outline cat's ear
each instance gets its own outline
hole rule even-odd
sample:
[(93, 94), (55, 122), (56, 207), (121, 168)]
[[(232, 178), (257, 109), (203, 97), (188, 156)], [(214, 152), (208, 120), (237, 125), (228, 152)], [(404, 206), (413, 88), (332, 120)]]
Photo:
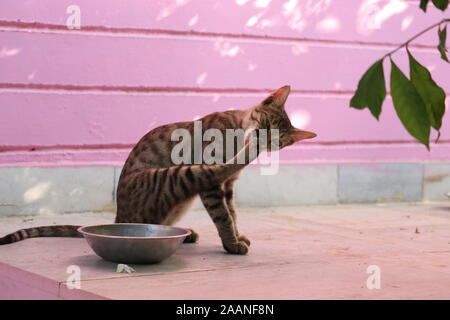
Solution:
[(315, 138), (317, 136), (315, 133), (301, 130), (299, 129), (293, 129), (290, 135), (292, 135), (291, 136), (295, 142), (301, 141), (302, 140)]
[(269, 96), (261, 103), (264, 105), (272, 105), (276, 106), (283, 107), (287, 99), (290, 92), (290, 87), (291, 86), (287, 85), (280, 88), (274, 92)]

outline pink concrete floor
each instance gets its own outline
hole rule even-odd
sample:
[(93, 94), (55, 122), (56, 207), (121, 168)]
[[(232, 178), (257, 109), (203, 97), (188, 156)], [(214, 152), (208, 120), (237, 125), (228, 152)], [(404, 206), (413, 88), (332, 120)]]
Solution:
[[(178, 225), (193, 228), (201, 234), (200, 243), (183, 245), (172, 257), (160, 264), (143, 266), (135, 265), (136, 274), (119, 274), (115, 272), (117, 265), (100, 259), (91, 250), (84, 239), (39, 238), (0, 247), (0, 298), (7, 299), (22, 298), (37, 299), (450, 299), (450, 204), (420, 205), (365, 205), (252, 209), (240, 210), (239, 221), (240, 231), (253, 241), (248, 256), (235, 256), (224, 253), (212, 222), (204, 211), (191, 211)], [(112, 213), (84, 213), (53, 216), (0, 218), (0, 235), (22, 227), (51, 224), (88, 224), (114, 221)], [(71, 265), (78, 265), (81, 271), (81, 289), (69, 289), (66, 285), (69, 275), (66, 268)], [(366, 284), (368, 278), (367, 267), (374, 264), (380, 268), (381, 288), (369, 290)]]

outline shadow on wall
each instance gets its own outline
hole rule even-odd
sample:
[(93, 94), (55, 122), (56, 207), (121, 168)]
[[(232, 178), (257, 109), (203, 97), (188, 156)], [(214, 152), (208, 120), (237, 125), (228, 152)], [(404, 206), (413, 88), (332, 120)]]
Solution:
[[(241, 24), (245, 31), (251, 32), (274, 29), (286, 26), (292, 31), (298, 33), (308, 28), (313, 30), (317, 34), (333, 34), (341, 31), (345, 22), (337, 16), (343, 11), (338, 0), (289, 0), (283, 1), (261, 0), (237, 0), (227, 2), (217, 1), (206, 4), (207, 8), (203, 8), (203, 12), (223, 13), (224, 15), (235, 13), (234, 24)], [(384, 24), (391, 18), (406, 11), (409, 5), (406, 1), (394, 0), (367, 0), (358, 2), (354, 7), (357, 11), (355, 17), (357, 21), (356, 30), (358, 34), (365, 36), (381, 29)], [(202, 29), (206, 25), (211, 24), (210, 18), (197, 11), (196, 3), (189, 0), (173, 0), (166, 4), (162, 3), (158, 12), (155, 17), (156, 23), (165, 23), (172, 20), (185, 21), (187, 27), (194, 29)], [(401, 31), (408, 29), (414, 18), (409, 14), (401, 21)], [(188, 18), (180, 13), (189, 12), (192, 14)]]
[(0, 216), (13, 215), (27, 215), (46, 214), (87, 211), (101, 211), (113, 209), (114, 167), (91, 167), (88, 168), (2, 168), (0, 178)]

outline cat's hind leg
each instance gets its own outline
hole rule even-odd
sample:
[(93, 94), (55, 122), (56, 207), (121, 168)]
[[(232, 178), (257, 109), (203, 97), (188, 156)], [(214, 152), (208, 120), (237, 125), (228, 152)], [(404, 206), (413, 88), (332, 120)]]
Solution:
[[(190, 208), (195, 197), (188, 199), (174, 206), (167, 215), (167, 217), (163, 222), (163, 224), (168, 225), (172, 225), (180, 219), (188, 210)], [(197, 242), (199, 238), (199, 234), (189, 227), (188, 229), (191, 233), (190, 235), (185, 238), (184, 243), (195, 243)]]

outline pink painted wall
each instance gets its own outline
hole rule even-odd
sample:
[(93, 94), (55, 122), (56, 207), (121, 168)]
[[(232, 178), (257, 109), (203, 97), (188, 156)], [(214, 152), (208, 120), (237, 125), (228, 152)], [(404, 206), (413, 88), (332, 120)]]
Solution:
[[(398, 161), (433, 161), (450, 160), (450, 115), (445, 116), (440, 143), (429, 153), (409, 137), (396, 117), (390, 100), (386, 101), (380, 123), (373, 119), (368, 112), (348, 108), (348, 103), (360, 77), (370, 64), (386, 52), (427, 26), (443, 18), (445, 14), (431, 8), (426, 15), (418, 9), (418, 1), (388, 0), (271, 0), (191, 0), (141, 1), (133, 0), (57, 0), (1, 0), (0, 9), (0, 166), (114, 165), (121, 165), (131, 147), (147, 131), (161, 124), (194, 118), (214, 111), (248, 107), (257, 103), (271, 90), (289, 83), (293, 90), (286, 107), (295, 124), (319, 134), (316, 140), (282, 151), (281, 159), (286, 162)], [(436, 48), (436, 33), (432, 31), (412, 44), (411, 50), (420, 61), (431, 69), (437, 82), (450, 94), (450, 67), (440, 60)], [(65, 10), (73, 3), (81, 8), (81, 30), (68, 30), (65, 25), (68, 15)], [(407, 65), (402, 52), (393, 58), (407, 72)]]

